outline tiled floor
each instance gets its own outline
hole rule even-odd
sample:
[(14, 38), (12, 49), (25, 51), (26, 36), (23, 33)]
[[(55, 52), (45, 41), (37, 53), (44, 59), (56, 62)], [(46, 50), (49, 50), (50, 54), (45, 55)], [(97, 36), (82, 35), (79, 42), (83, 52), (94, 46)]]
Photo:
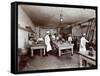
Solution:
[(72, 56), (70, 54), (68, 55), (64, 55), (60, 57), (52, 55), (47, 56), (43, 57), (38, 55), (34, 56), (34, 58), (29, 59), (28, 62), (27, 66), (21, 71), (26, 71), (30, 70), (28, 71), (33, 70), (38, 70), (49, 69), (53, 69), (66, 68), (78, 68), (79, 66), (79, 55), (75, 54)]

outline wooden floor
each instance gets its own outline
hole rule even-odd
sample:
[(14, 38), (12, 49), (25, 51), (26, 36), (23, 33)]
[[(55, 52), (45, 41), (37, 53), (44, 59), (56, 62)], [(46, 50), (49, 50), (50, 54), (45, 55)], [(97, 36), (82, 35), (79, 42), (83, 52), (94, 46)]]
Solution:
[(60, 57), (52, 55), (45, 56), (45, 57), (37, 55), (32, 58), (29, 58), (27, 62), (27, 65), (20, 71), (26, 71), (35, 70), (39, 70), (52, 69), (68, 68), (78, 68), (79, 66), (79, 55), (75, 54), (72, 56), (70, 54), (68, 55), (64, 55)]

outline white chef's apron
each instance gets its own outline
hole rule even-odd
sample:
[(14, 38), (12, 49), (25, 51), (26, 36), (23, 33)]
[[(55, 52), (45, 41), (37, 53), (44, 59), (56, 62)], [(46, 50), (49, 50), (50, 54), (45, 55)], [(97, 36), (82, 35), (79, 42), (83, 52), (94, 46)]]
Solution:
[(47, 35), (45, 36), (45, 40), (46, 50), (47, 52), (51, 50), (52, 50), (51, 44), (50, 43), (50, 39), (49, 35)]
[[(86, 44), (88, 41), (84, 38), (86, 37), (82, 37), (80, 43), (80, 48), (79, 52), (86, 51)], [(82, 46), (82, 47), (81, 48), (81, 46)]]

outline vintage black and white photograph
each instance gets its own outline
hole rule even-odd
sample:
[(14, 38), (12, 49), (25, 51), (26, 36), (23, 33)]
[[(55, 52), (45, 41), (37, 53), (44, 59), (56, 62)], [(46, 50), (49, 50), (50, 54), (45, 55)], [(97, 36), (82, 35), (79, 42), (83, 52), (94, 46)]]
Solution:
[(91, 8), (85, 8), (67, 7), (53, 6), (29, 5), (21, 4), (19, 5), (18, 6), (18, 42), (17, 59), (17, 67), (19, 72), (32, 71), (44, 70), (57, 69), (63, 69), (80, 68), (78, 69), (85, 68), (96, 68), (97, 66), (97, 62), (96, 58), (97, 52), (96, 44), (97, 39), (96, 32), (96, 26), (97, 28), (96, 21), (97, 23), (96, 18), (97, 20), (96, 10)]

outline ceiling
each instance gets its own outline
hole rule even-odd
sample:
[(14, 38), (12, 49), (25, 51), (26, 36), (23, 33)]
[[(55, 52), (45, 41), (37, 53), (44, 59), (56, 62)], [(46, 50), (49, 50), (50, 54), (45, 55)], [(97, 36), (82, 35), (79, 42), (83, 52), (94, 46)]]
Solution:
[(63, 18), (63, 24), (70, 25), (68, 24), (73, 24), (79, 22), (89, 19), (95, 17), (95, 10), (91, 9), (87, 9), (77, 8), (70, 8), (66, 7), (68, 8), (60, 7), (53, 7), (43, 6), (39, 6), (25, 5), (21, 5), (22, 8), (30, 18), (35, 25), (44, 26), (48, 26), (48, 24), (50, 28), (51, 27), (55, 25), (57, 26), (61, 26), (59, 25), (60, 23), (60, 15), (62, 12)]

